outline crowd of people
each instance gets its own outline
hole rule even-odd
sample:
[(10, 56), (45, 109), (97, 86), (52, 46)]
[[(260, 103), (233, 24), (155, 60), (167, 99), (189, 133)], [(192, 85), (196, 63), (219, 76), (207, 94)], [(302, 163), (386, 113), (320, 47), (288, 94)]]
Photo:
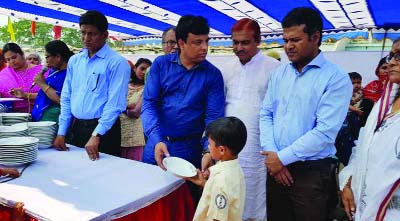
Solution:
[[(287, 65), (274, 58), (264, 55), (258, 47), (261, 42), (260, 25), (248, 17), (239, 20), (230, 28), (234, 56), (221, 71), (206, 59), (210, 28), (208, 22), (203, 16), (183, 15), (175, 27), (169, 28), (162, 33), (163, 55), (156, 58), (153, 62), (145, 58), (138, 59), (135, 63), (127, 60), (108, 46), (108, 22), (103, 14), (94, 10), (87, 11), (79, 20), (81, 38), (84, 48), (75, 56), (64, 42), (57, 40), (45, 44), (45, 65), (36, 52), (26, 56), (17, 43), (4, 44), (0, 61), (0, 97), (16, 97), (24, 100), (11, 103), (2, 103), (3, 111), (31, 113), (33, 121), (54, 121), (58, 123), (58, 131), (53, 147), (61, 151), (68, 151), (67, 143), (84, 148), (90, 160), (100, 160), (103, 153), (156, 165), (164, 169), (163, 157), (173, 156), (185, 159), (198, 168), (196, 176), (186, 179), (197, 208), (193, 220), (304, 221), (316, 220), (332, 221), (338, 201), (338, 189), (342, 192), (341, 197), (348, 219), (357, 221), (384, 220), (397, 220), (400, 216), (400, 133), (400, 103), (398, 85), (400, 81), (400, 39), (394, 42), (390, 54), (379, 62), (375, 72), (379, 79), (362, 88), (362, 76), (357, 72), (346, 73), (337, 65), (330, 62), (319, 48), (322, 40), (322, 18), (316, 10), (309, 8), (294, 8), (282, 20), (284, 50), (290, 61)], [(0, 168), (0, 175), (19, 176), (18, 171)], [(339, 187), (336, 178), (338, 161), (346, 167), (339, 173)]]

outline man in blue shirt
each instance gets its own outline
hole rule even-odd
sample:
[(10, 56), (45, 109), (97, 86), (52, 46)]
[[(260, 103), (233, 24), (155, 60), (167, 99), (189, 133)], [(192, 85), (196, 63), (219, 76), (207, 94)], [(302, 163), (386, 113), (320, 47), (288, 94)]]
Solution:
[(225, 106), (223, 79), (220, 71), (206, 59), (208, 49), (209, 33), (210, 28), (206, 19), (200, 16), (187, 15), (180, 18), (176, 30), (176, 37), (179, 48), (178, 52), (161, 56), (155, 59), (148, 76), (144, 91), (142, 114), (142, 120), (145, 133), (148, 139), (144, 150), (143, 161), (147, 163), (156, 164), (165, 169), (162, 160), (164, 156), (174, 156), (183, 158), (193, 163), (196, 167), (200, 167), (203, 149), (206, 149), (208, 144), (202, 145), (201, 140), (204, 129), (211, 121), (224, 116), (224, 104)]
[(336, 151), (334, 144), (338, 132), (345, 118), (352, 94), (352, 85), (347, 73), (343, 71), (336, 65), (326, 60), (323, 54), (319, 49), (322, 35), (322, 19), (318, 12), (310, 8), (295, 8), (286, 15), (282, 23), (283, 30), (284, 48), (291, 63), (279, 67), (271, 74), (266, 95), (260, 114), (260, 137), (263, 154), (267, 156), (265, 161), (269, 174), (267, 181), (267, 216), (269, 221), (308, 221), (312, 220), (325, 221), (332, 220), (329, 216), (336, 204), (337, 200), (336, 184), (332, 158)]
[(78, 54), (71, 57), (68, 63), (66, 80), (65, 80), (61, 95), (61, 113), (59, 119), (59, 131), (53, 146), (60, 150), (69, 150), (65, 145), (65, 137), (69, 128), (72, 136), (71, 144), (80, 147), (85, 147), (90, 159), (95, 160), (99, 159), (99, 152), (110, 154), (116, 156), (120, 156), (121, 152), (120, 142), (121, 138), (121, 131), (119, 117), (120, 113), (125, 110), (128, 85), (130, 74), (130, 67), (126, 59), (121, 56), (114, 51), (107, 45), (106, 40), (108, 37), (108, 23), (106, 18), (101, 12), (94, 11), (88, 11), (80, 17), (80, 25), (81, 37), (85, 48)]

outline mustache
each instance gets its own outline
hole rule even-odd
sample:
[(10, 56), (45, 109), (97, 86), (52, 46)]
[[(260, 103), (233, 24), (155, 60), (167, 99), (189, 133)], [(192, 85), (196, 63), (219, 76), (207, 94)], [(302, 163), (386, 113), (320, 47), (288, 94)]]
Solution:
[(235, 54), (245, 54), (246, 52), (242, 50), (238, 51), (235, 51)]

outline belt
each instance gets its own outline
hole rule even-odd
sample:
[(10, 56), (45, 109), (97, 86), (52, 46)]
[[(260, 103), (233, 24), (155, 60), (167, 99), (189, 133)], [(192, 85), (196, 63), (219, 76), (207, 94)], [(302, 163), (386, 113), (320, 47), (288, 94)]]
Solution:
[(337, 164), (337, 160), (329, 157), (327, 158), (316, 160), (298, 161), (294, 163), (288, 165), (288, 167), (293, 168), (318, 168), (335, 165)]
[(92, 119), (81, 119), (75, 118), (74, 121), (74, 123), (81, 126), (88, 127), (96, 126), (98, 123), (99, 118), (98, 120), (98, 118)]
[(170, 142), (179, 142), (188, 141), (196, 139), (200, 139), (202, 136), (202, 134), (194, 134), (190, 135), (177, 137), (168, 136), (164, 136), (165, 140), (169, 141)]

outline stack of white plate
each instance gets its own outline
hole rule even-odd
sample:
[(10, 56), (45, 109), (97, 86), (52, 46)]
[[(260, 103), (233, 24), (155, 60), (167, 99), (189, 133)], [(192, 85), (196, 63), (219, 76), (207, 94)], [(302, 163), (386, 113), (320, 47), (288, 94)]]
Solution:
[(39, 140), (39, 148), (47, 148), (51, 147), (54, 140), (57, 134), (57, 126), (56, 122), (48, 121), (39, 121), (41, 122), (36, 122), (20, 123), (13, 125), (16, 126), (20, 126), (27, 125), (28, 127), (29, 132), (29, 136), (38, 138)]
[(29, 135), (28, 128), (26, 125), (23, 125), (19, 126), (0, 126), (0, 138), (16, 137), (27, 136)]
[(0, 139), (0, 165), (15, 166), (35, 161), (37, 158), (38, 149), (38, 145), (39, 139), (32, 137), (12, 137), (8, 138), (4, 138)]
[(31, 120), (31, 115), (27, 113), (0, 113), (2, 121), (2, 124), (8, 126), (18, 123), (23, 122), (27, 122)]

